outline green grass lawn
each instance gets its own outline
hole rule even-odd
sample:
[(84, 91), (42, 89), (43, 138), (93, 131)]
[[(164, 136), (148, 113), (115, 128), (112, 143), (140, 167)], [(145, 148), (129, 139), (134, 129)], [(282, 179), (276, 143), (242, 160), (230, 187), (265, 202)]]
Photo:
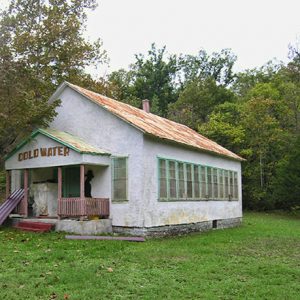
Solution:
[(64, 234), (54, 232), (45, 234), (26, 233), (7, 228), (0, 227), (0, 299), (149, 299), (300, 299), (300, 220), (286, 215), (255, 213), (246, 213), (242, 227), (237, 228), (211, 231), (206, 233), (170, 238), (148, 240), (144, 243), (135, 243), (120, 241), (84, 241), (64, 240)]

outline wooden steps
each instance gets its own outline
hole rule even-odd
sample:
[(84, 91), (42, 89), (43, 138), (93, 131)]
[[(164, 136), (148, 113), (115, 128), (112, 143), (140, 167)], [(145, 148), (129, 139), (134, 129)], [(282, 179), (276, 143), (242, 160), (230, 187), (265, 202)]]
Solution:
[(54, 224), (49, 223), (25, 221), (21, 221), (12, 227), (25, 231), (38, 232), (48, 232), (52, 230), (54, 228)]

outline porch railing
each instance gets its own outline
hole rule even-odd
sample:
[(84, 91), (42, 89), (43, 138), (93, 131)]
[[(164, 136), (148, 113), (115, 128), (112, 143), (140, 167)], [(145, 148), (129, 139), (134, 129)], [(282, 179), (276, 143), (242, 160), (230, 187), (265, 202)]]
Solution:
[(109, 198), (83, 198), (85, 199), (77, 198), (60, 198), (58, 202), (57, 212), (59, 217), (72, 217), (95, 216), (99, 216), (103, 218), (109, 218)]

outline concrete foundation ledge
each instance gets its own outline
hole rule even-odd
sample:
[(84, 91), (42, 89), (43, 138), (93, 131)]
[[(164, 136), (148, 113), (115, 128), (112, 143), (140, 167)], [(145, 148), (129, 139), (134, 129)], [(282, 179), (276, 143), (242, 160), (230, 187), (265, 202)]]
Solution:
[(135, 235), (144, 236), (155, 237), (172, 236), (186, 234), (193, 232), (202, 232), (207, 231), (213, 229), (223, 229), (228, 228), (235, 227), (239, 226), (242, 222), (242, 217), (237, 218), (223, 219), (219, 219), (201, 222), (186, 224), (166, 225), (162, 226), (148, 227), (131, 227), (113, 226), (113, 232), (115, 233)]
[(109, 219), (102, 219), (98, 220), (83, 221), (71, 220), (58, 220), (56, 224), (55, 230), (57, 231), (61, 231), (70, 233), (74, 233), (82, 235), (91, 235), (105, 233), (112, 233), (112, 221)]

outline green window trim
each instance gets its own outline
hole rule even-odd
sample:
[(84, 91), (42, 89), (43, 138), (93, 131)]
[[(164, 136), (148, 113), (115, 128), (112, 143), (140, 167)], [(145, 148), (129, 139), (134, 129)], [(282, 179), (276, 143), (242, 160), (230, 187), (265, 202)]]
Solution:
[[(112, 188), (111, 195), (112, 202), (116, 203), (127, 202), (129, 201), (128, 196), (128, 157), (126, 156), (113, 156), (111, 160), (111, 176), (112, 180), (111, 184)], [(122, 163), (124, 164), (122, 167)]]
[[(163, 201), (238, 201), (239, 199), (238, 171), (229, 170), (177, 160), (158, 157), (157, 161), (158, 173), (158, 200)], [(176, 191), (173, 190), (175, 186)]]

